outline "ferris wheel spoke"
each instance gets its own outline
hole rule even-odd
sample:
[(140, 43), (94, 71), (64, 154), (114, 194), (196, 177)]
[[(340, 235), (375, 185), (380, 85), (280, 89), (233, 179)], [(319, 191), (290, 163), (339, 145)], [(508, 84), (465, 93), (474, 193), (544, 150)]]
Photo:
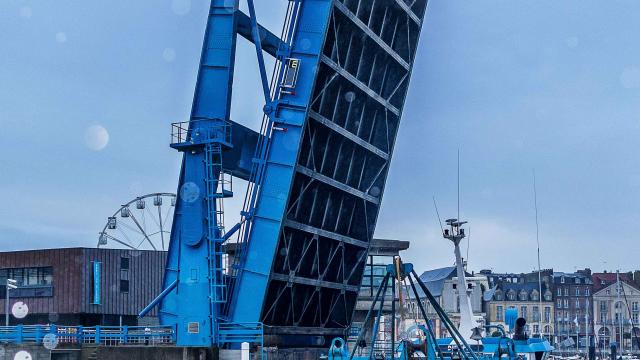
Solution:
[(147, 232), (146, 220), (145, 211), (144, 209), (141, 209), (140, 213), (141, 215), (143, 232), (146, 234)]
[(161, 206), (158, 206), (158, 216), (159, 222), (160, 234), (161, 240), (162, 250), (165, 250), (165, 245), (164, 236), (162, 216)]
[(139, 229), (143, 234), (145, 238), (149, 243), (153, 249), (153, 250), (157, 250), (157, 249), (144, 230), (134, 215), (131, 212), (130, 216)]
[[(149, 208), (145, 207), (145, 214), (146, 212), (148, 214), (148, 218), (150, 218), (156, 226), (160, 227), (160, 225), (157, 220), (155, 215), (153, 214)], [(159, 206), (158, 207), (159, 209)]]
[(168, 208), (166, 212), (163, 220), (163, 224), (167, 224), (167, 219), (168, 221), (169, 214), (173, 212), (172, 209), (176, 208), (173, 206), (168, 206)]
[(128, 230), (136, 233), (140, 235), (144, 236), (144, 233), (139, 231), (137, 228), (132, 226), (124, 222), (120, 224)]
[(109, 239), (115, 241), (120, 244), (125, 246), (134, 250), (136, 250), (136, 248), (128, 244), (123, 241), (119, 240), (119, 239), (114, 237), (114, 236), (107, 234), (105, 234)]
[(127, 241), (129, 244), (133, 245), (134, 243), (124, 231), (119, 227), (118, 230)]

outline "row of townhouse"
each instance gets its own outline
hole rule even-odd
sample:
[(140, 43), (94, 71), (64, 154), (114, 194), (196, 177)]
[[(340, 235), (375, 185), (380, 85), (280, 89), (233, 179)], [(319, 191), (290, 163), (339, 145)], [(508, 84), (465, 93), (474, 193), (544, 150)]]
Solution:
[[(627, 351), (640, 351), (640, 272), (619, 274), (610, 272), (592, 273), (590, 269), (578, 270), (572, 273), (556, 272), (551, 268), (540, 272), (522, 273), (495, 273), (489, 270), (467, 274), (467, 291), (470, 295), (474, 314), (485, 319), (486, 325), (505, 325), (505, 312), (509, 309), (516, 309), (519, 315), (527, 320), (527, 332), (531, 335), (541, 335), (548, 338), (559, 348), (584, 349), (589, 343), (606, 349), (613, 342), (620, 344)], [(454, 266), (424, 272), (420, 277), (455, 323), (460, 318), (456, 272)], [(430, 306), (426, 306), (428, 315), (435, 323), (438, 336), (447, 336), (446, 331)], [(411, 317), (420, 318), (416, 302), (409, 299), (405, 305)]]

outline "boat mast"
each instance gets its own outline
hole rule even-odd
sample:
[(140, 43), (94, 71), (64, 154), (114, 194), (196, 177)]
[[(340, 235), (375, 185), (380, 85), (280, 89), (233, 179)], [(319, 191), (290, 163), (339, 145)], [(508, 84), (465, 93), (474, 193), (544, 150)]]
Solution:
[(543, 299), (542, 288), (541, 266), (540, 255), (539, 227), (538, 215), (537, 196), (535, 170), (533, 170), (533, 182), (534, 200), (535, 216), (536, 232), (537, 254), (538, 273), (539, 291), (539, 309), (538, 330), (539, 334), (543, 334), (542, 324), (543, 304), (542, 297)]
[(615, 308), (618, 315), (620, 342), (619, 340), (620, 352), (621, 357), (624, 351), (623, 326), (623, 321), (622, 308), (620, 296), (621, 293), (620, 274), (618, 269), (616, 272), (617, 295), (617, 300)]
[(465, 230), (461, 227), (468, 222), (455, 219), (447, 219), (446, 224), (450, 227), (443, 230), (443, 237), (453, 242), (456, 261), (457, 279), (458, 295), (460, 307), (460, 320), (459, 331), (466, 341), (470, 339), (474, 329), (480, 326), (474, 316), (468, 290), (467, 289), (465, 272), (459, 244), (465, 237)]

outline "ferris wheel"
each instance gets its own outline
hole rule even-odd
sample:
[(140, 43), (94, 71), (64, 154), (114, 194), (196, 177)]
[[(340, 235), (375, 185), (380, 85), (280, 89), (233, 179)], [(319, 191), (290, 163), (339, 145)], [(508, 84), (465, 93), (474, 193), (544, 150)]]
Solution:
[(166, 250), (168, 246), (176, 201), (176, 195), (171, 193), (153, 193), (138, 197), (121, 206), (113, 215), (108, 217), (105, 226), (99, 234), (97, 247), (124, 248), (136, 250)]

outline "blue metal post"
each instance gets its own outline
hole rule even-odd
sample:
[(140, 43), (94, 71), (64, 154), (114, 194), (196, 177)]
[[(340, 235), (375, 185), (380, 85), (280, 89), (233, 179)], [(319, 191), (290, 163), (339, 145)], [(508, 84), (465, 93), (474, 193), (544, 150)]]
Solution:
[(24, 340), (23, 325), (17, 325), (16, 328), (16, 343), (18, 344), (22, 344), (23, 340)]
[(276, 126), (286, 131), (272, 131), (269, 147), (264, 166), (264, 173), (259, 196), (256, 202), (255, 210), (246, 251), (244, 269), (240, 272), (231, 315), (234, 322), (256, 322), (260, 321), (272, 264), (275, 254), (287, 200), (290, 189), (302, 135), (302, 129), (310, 102), (318, 64), (321, 53), (332, 4), (331, 0), (301, 2), (297, 24), (299, 31), (290, 30), (293, 37), (290, 56), (299, 59), (301, 64), (299, 71), (297, 86), (295, 94), (285, 94), (280, 97), (278, 108), (274, 110), (272, 119)]
[(36, 330), (35, 337), (35, 341), (36, 343), (40, 343), (40, 339), (41, 340), (43, 336), (42, 335), (42, 330), (40, 325), (36, 325), (36, 327), (35, 332)]
[(261, 42), (259, 30), (255, 12), (253, 0), (247, 0), (247, 4), (249, 9), (250, 16), (250, 20), (252, 31), (253, 41), (255, 45), (259, 68), (261, 80), (265, 101), (265, 106), (270, 105), (271, 99), (268, 79), (267, 76)]
[(148, 305), (139, 313), (138, 317), (141, 318), (145, 316), (157, 305), (163, 300), (166, 295), (170, 293), (173, 289), (175, 289), (178, 283), (177, 279), (169, 285)]
[[(211, 160), (204, 143), (197, 144), (189, 149), (175, 147), (184, 153), (179, 183), (178, 194), (165, 273), (163, 288), (167, 289), (177, 280), (175, 291), (170, 291), (161, 299), (159, 314), (161, 325), (175, 325), (178, 345), (191, 346), (210, 346), (216, 343), (215, 327), (219, 317), (219, 304), (211, 290), (218, 287), (211, 282), (221, 282), (222, 279), (212, 279), (216, 274), (211, 267), (218, 269), (221, 257), (219, 248), (209, 234), (211, 228), (215, 226), (215, 205), (211, 204), (209, 190), (217, 184), (210, 183), (215, 176), (205, 164)], [(236, 43), (236, 12), (238, 8), (238, 0), (212, 0), (206, 30), (190, 120), (189, 131), (190, 139), (212, 131), (223, 122), (229, 121)]]

